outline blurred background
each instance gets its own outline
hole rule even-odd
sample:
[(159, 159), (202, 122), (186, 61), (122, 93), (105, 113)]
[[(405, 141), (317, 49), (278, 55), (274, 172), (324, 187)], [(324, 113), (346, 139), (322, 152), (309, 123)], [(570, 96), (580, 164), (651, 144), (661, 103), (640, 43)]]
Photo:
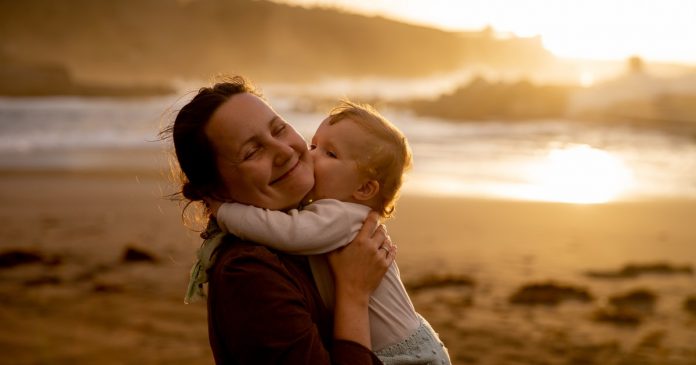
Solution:
[[(0, 348), (9, 354), (0, 363), (148, 363), (211, 362), (205, 329), (205, 307), (179, 305), (185, 277), (199, 240), (179, 219), (182, 208), (162, 198), (178, 189), (169, 176), (170, 146), (157, 136), (196, 90), (223, 75), (245, 75), (260, 87), (272, 106), (308, 139), (333, 105), (343, 98), (371, 104), (404, 131), (414, 151), (415, 167), (406, 180), (401, 212), (389, 227), (399, 240), (403, 274), (414, 293), (414, 304), (442, 333), (456, 364), (696, 364), (696, 284), (692, 270), (696, 257), (696, 2), (685, 0), (487, 0), (291, 0), (279, 1), (207, 0), (26, 0), (0, 2), (0, 203), (6, 226), (0, 230), (0, 319), (10, 324), (0, 339)], [(555, 305), (573, 295), (576, 285), (594, 294), (592, 305)], [(516, 289), (535, 298), (520, 308)], [(430, 221), (428, 229), (413, 233), (415, 222)]]
[(693, 22), (696, 6), (688, 1), (434, 1), (176, 1), (164, 0), (99, 2), (72, 0), (65, 2), (3, 2), (0, 39), (0, 147), (0, 167), (25, 168), (43, 167), (70, 168), (93, 165), (146, 163), (107, 157), (106, 149), (156, 148), (156, 128), (172, 119), (163, 113), (176, 110), (177, 103), (221, 74), (243, 74), (259, 84), (278, 111), (309, 136), (322, 117), (340, 97), (374, 104), (403, 128), (416, 150), (416, 169), (408, 188), (425, 192), (557, 201), (600, 202), (616, 199), (696, 196), (696, 153), (694, 149), (696, 109), (696, 27)]

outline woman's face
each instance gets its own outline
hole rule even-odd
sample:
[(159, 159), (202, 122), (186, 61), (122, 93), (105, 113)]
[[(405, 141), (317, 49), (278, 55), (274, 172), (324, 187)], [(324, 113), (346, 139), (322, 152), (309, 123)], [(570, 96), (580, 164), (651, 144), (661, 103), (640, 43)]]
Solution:
[(216, 110), (206, 128), (206, 133), (217, 154), (217, 165), (224, 184), (226, 197), (236, 202), (274, 210), (282, 210), (296, 207), (311, 189), (314, 183), (313, 167), (306, 143), (290, 124), (286, 122), (261, 99), (253, 94), (243, 93), (234, 95)]

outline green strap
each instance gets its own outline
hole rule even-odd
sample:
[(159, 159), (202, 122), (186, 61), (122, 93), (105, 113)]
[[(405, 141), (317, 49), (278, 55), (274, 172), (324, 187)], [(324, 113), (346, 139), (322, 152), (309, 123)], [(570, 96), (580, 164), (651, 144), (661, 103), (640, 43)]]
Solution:
[(197, 252), (197, 260), (191, 269), (189, 281), (184, 299), (184, 303), (189, 304), (197, 301), (206, 296), (203, 289), (204, 284), (208, 282), (207, 271), (212, 265), (214, 261), (214, 254), (221, 243), (225, 234), (218, 226), (214, 217), (210, 217), (206, 230), (200, 235), (204, 240)]

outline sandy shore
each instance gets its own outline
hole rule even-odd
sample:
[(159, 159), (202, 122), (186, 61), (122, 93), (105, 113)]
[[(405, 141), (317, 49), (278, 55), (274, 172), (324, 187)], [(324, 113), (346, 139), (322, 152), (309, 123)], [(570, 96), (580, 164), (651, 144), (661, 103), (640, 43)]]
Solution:
[[(696, 295), (696, 279), (691, 268), (696, 266), (696, 201), (669, 201), (581, 206), (558, 204), (406, 196), (400, 201), (396, 218), (388, 223), (390, 234), (399, 247), (399, 264), (415, 305), (441, 334), (456, 364), (696, 364), (696, 315), (684, 309), (688, 298)], [(1, 364), (125, 364), (192, 364), (211, 363), (203, 304), (184, 305), (182, 299), (189, 268), (199, 241), (197, 233), (182, 226), (180, 205), (162, 198), (173, 186), (157, 174), (125, 172), (103, 173), (0, 173), (0, 254), (20, 253), (4, 260), (0, 269)], [(530, 297), (520, 289), (529, 284), (551, 284)], [(130, 247), (144, 255), (128, 259), (123, 256)], [(568, 295), (566, 288), (585, 293), (587, 297)], [(639, 265), (636, 270), (620, 270), (630, 263)], [(514, 293), (525, 300), (511, 303)], [(643, 296), (627, 295), (642, 291)]]

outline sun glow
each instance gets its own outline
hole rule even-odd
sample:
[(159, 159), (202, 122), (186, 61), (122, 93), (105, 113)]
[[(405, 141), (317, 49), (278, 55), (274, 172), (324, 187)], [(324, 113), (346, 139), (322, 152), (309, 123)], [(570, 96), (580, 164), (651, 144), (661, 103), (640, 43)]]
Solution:
[(580, 84), (584, 87), (589, 87), (593, 85), (595, 81), (595, 77), (593, 73), (588, 71), (582, 71), (580, 75)]
[(593, 148), (586, 145), (579, 145), (566, 148), (554, 149), (548, 152), (544, 159), (529, 168), (529, 185), (522, 193), (523, 197), (537, 200), (585, 204), (591, 204), (604, 203), (615, 199), (628, 189), (632, 183), (632, 174), (630, 170), (619, 158), (605, 151)]
[(369, 15), (378, 15), (453, 31), (466, 31), (479, 30), (491, 25), (497, 32), (514, 34), (518, 36), (541, 36), (544, 46), (557, 56), (587, 59), (623, 59), (636, 55), (652, 60), (696, 63), (696, 47), (690, 46), (696, 42), (696, 2), (689, 0), (640, 0), (636, 1), (616, 0), (445, 0), (275, 0), (304, 6), (315, 5), (332, 6)]

